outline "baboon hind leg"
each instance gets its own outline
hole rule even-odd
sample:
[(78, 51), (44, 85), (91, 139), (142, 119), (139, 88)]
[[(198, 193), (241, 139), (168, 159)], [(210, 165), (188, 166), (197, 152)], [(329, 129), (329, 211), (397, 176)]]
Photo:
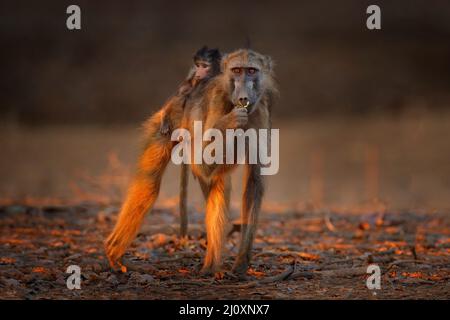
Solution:
[(216, 271), (220, 268), (222, 261), (222, 255), (225, 237), (225, 230), (228, 220), (228, 206), (229, 200), (230, 181), (227, 177), (219, 176), (211, 181), (208, 190), (206, 205), (206, 220), (207, 242), (207, 249), (203, 267), (202, 270), (203, 273), (212, 273)]
[(233, 269), (234, 272), (238, 274), (245, 274), (249, 265), (251, 258), (251, 253), (253, 242), (255, 236), (258, 219), (264, 192), (264, 183), (261, 175), (260, 174), (260, 166), (253, 164), (247, 164), (245, 169), (244, 180), (244, 190), (242, 202), (241, 215), (242, 226), (241, 231), (241, 241), (240, 246)]
[[(179, 211), (180, 211), (180, 236), (184, 238), (187, 234), (188, 223), (187, 204), (187, 191), (189, 180), (189, 167), (186, 163), (181, 165), (180, 184)], [(201, 178), (197, 178), (205, 201), (208, 199), (210, 189), (210, 185)], [(226, 188), (226, 192), (225, 196), (227, 209), (229, 208), (230, 196), (230, 188)]]
[[(166, 139), (162, 139), (158, 132), (150, 138), (146, 149), (139, 159), (137, 172), (128, 190), (125, 202), (122, 207), (114, 229), (105, 242), (105, 246), (106, 254), (110, 263), (111, 267), (115, 268), (122, 265), (119, 260), (134, 239), (137, 233), (145, 215), (155, 202), (159, 193), (162, 176), (165, 169), (170, 159), (172, 144), (170, 140)], [(155, 129), (159, 130), (159, 126), (155, 126)]]
[[(231, 189), (231, 177), (228, 175), (225, 179), (225, 196), (226, 206), (229, 210), (230, 201)], [(208, 198), (208, 197), (210, 189), (210, 184), (199, 178), (198, 180), (205, 202)]]

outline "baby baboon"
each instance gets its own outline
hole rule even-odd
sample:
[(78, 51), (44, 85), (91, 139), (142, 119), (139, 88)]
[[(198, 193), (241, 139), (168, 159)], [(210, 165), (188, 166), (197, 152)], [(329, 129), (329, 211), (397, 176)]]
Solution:
[[(222, 73), (213, 79), (198, 93), (199, 98), (186, 101), (189, 105), (183, 119), (183, 127), (188, 128), (193, 136), (193, 121), (202, 121), (204, 130), (215, 128), (221, 130), (226, 138), (225, 130), (239, 128), (270, 129), (270, 110), (277, 92), (270, 58), (251, 50), (236, 50), (222, 59)], [(148, 140), (144, 151), (139, 159), (137, 173), (129, 189), (128, 194), (115, 227), (105, 244), (107, 255), (112, 267), (121, 266), (119, 260), (136, 235), (145, 214), (152, 206), (158, 194), (162, 175), (170, 158), (172, 148), (177, 143), (160, 134), (158, 118), (151, 117), (146, 124)], [(221, 266), (222, 250), (224, 245), (225, 231), (229, 204), (230, 174), (235, 165), (226, 164), (202, 164), (191, 164), (192, 171), (198, 179), (206, 198), (207, 251), (203, 267), (203, 272), (214, 272)], [(250, 262), (252, 245), (264, 190), (263, 178), (260, 173), (261, 164), (249, 164), (247, 145), (241, 215), (242, 227), (242, 238), (237, 258), (232, 270), (240, 274), (245, 273)], [(225, 141), (224, 146), (233, 141)], [(248, 108), (235, 107), (240, 105)], [(205, 141), (204, 146), (211, 142)]]
[(177, 91), (176, 96), (179, 96), (183, 102), (182, 104), (178, 103), (169, 103), (170, 101), (162, 108), (160, 129), (162, 134), (169, 134), (174, 127), (171, 120), (171, 116), (172, 112), (179, 113), (179, 109), (183, 110), (192, 90), (201, 82), (205, 82), (217, 75), (220, 71), (220, 67), (221, 55), (218, 49), (209, 49), (206, 45), (197, 51), (193, 58), (194, 64), (189, 72), (187, 79), (182, 82)]

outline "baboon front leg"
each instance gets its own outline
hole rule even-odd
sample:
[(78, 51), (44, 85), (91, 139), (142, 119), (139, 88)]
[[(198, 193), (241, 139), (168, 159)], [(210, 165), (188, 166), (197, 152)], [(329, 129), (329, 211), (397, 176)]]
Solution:
[(202, 271), (204, 273), (212, 273), (218, 271), (221, 265), (223, 248), (225, 237), (225, 230), (228, 219), (227, 195), (229, 188), (229, 181), (226, 177), (220, 176), (211, 181), (208, 194), (206, 206), (206, 220), (207, 242), (207, 248), (206, 255)]
[(249, 265), (251, 258), (251, 253), (253, 242), (255, 236), (258, 219), (264, 192), (264, 184), (262, 176), (260, 174), (260, 169), (259, 165), (251, 164), (247, 164), (245, 169), (244, 178), (244, 189), (242, 201), (241, 218), (242, 223), (241, 234), (241, 241), (239, 250), (233, 269), (234, 272), (240, 274), (245, 274)]
[(116, 224), (112, 232), (105, 242), (105, 248), (111, 267), (115, 268), (121, 265), (119, 260), (135, 237), (146, 213), (152, 206), (156, 200), (159, 193), (161, 180), (164, 171), (170, 159), (172, 144), (170, 140), (164, 139), (160, 139), (160, 135), (158, 134), (153, 137), (151, 137), (147, 147), (141, 156), (138, 165), (138, 170), (128, 190), (125, 202), (122, 207)]

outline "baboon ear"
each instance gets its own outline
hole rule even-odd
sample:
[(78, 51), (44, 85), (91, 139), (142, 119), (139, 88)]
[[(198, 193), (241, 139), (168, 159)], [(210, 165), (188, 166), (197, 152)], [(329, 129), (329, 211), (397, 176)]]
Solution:
[(272, 71), (274, 66), (274, 62), (270, 56), (265, 56), (264, 67), (270, 72)]

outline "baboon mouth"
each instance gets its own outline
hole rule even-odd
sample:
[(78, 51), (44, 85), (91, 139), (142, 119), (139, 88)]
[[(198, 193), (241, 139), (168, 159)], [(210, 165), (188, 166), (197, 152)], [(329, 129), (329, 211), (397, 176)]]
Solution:
[(248, 109), (249, 105), (250, 107), (250, 102), (248, 101), (244, 104), (240, 102), (239, 101), (237, 105), (235, 106), (239, 108), (244, 108)]

